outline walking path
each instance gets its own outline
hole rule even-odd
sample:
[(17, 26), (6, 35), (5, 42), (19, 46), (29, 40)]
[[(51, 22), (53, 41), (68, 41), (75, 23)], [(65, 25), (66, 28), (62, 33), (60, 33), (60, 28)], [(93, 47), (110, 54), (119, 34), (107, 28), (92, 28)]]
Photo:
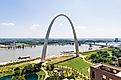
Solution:
[(89, 78), (90, 77), (86, 76), (79, 71), (74, 69), (75, 68), (73, 68), (66, 66), (61, 66), (57, 65), (56, 67), (58, 68), (62, 68), (69, 69), (73, 71), (74, 71), (80, 75), (78, 76), (82, 76), (80, 77), (86, 79), (84, 80), (89, 80)]
[(47, 71), (42, 67), (41, 69), (45, 72), (45, 76), (44, 80), (46, 80), (49, 76)]
[(87, 57), (80, 54), (79, 56), (86, 62), (90, 64), (92, 64), (92, 63), (84, 59)]

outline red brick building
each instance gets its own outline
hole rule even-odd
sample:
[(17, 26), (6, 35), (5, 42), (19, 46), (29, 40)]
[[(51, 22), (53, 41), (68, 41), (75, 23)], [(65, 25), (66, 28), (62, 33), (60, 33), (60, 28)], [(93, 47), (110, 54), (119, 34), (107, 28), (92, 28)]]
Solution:
[(116, 67), (108, 65), (102, 64), (98, 64), (100, 65), (97, 65), (90, 67), (90, 76), (91, 80), (121, 80), (121, 68), (120, 67)]
[(119, 57), (118, 60), (118, 66), (121, 67), (121, 57)]

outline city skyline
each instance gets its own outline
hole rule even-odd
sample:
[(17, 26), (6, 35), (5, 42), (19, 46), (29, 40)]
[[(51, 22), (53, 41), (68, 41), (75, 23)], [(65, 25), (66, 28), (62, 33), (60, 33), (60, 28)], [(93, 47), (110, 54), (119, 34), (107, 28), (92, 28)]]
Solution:
[[(53, 1), (45, 0), (47, 1), (41, 0), (16, 0), (1, 0), (0, 3), (0, 11), (1, 9), (0, 18), (0, 37), (3, 38), (44, 38), (48, 27), (53, 17), (54, 17), (58, 14), (63, 13), (67, 15), (72, 21), (74, 25), (75, 29), (77, 33), (77, 37), (80, 38), (110, 38), (121, 37), (121, 29), (119, 29), (121, 24), (121, 10), (120, 0), (109, 0), (93, 1), (95, 0), (87, 1), (78, 0), (74, 1), (70, 0), (65, 1), (65, 0), (58, 1), (52, 0)], [(73, 37), (69, 23), (64, 17), (60, 17), (54, 24), (51, 33), (50, 38), (61, 38), (59, 37), (66, 38), (73, 38)]]

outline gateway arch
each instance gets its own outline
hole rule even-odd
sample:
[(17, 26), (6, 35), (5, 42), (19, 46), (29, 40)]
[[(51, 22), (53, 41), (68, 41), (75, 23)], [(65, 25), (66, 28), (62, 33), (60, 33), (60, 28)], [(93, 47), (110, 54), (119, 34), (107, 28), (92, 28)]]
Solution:
[(51, 28), (53, 24), (56, 19), (57, 18), (61, 16), (65, 17), (65, 19), (66, 17), (68, 21), (69, 21), (72, 28), (72, 30), (74, 38), (75, 47), (76, 53), (77, 58), (79, 55), (78, 41), (74, 27), (73, 23), (72, 22), (69, 17), (64, 14), (60, 14), (56, 16), (55, 16), (51, 22), (48, 28), (44, 42), (43, 50), (42, 51), (41, 62), (45, 62), (46, 54), (47, 47), (49, 36), (51, 29)]

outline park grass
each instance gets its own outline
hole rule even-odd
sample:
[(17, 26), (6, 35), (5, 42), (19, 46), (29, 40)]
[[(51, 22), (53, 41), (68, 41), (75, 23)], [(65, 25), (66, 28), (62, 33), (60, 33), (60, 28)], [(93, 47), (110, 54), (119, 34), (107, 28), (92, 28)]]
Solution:
[(109, 48), (102, 48), (104, 49), (96, 50), (88, 51), (81, 53), (80, 54), (84, 56), (88, 56), (89, 55), (94, 54), (99, 51), (107, 51), (110, 55), (111, 53), (111, 49)]
[(66, 56), (62, 56), (57, 58), (52, 58), (47, 60), (49, 64), (54, 64), (68, 59), (73, 57), (73, 55), (64, 55)]
[(88, 55), (96, 53), (98, 50), (93, 50), (95, 51), (88, 51), (81, 53), (80, 54), (84, 56), (88, 56)]
[(58, 65), (62, 65), (70, 67), (75, 69), (78, 70), (84, 74), (84, 75), (89, 76), (89, 74), (88, 70), (91, 65), (92, 64), (90, 64), (86, 62), (80, 57), (76, 57), (76, 58), (71, 59), (67, 61), (60, 63), (56, 64)]
[(7, 72), (5, 73), (0, 73), (0, 78), (6, 76), (11, 75), (13, 73), (11, 72)]

